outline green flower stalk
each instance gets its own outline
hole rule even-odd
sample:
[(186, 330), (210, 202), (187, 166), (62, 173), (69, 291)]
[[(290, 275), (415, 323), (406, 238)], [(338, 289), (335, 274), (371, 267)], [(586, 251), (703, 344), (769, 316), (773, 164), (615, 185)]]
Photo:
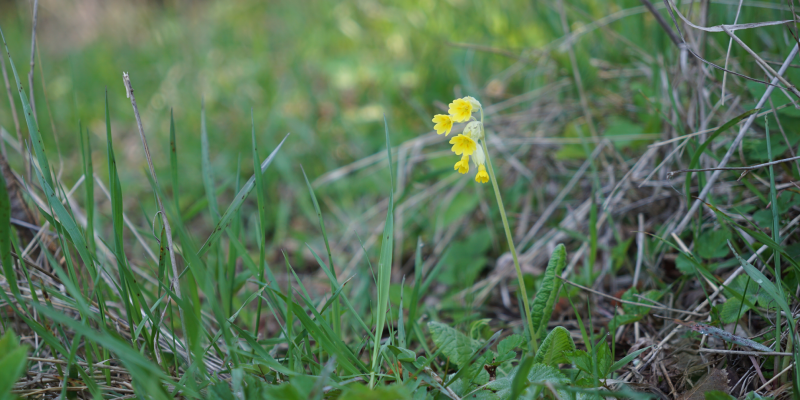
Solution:
[[(500, 213), (509, 248), (512, 255), (521, 293), (523, 300), (523, 308), (527, 322), (527, 326), (531, 336), (531, 345), (530, 349), (534, 352), (538, 350), (538, 344), (532, 321), (529, 302), (518, 258), (503, 202), (496, 178), (489, 156), (484, 125), (484, 117), (482, 105), (473, 97), (469, 96), (454, 100), (449, 106), (448, 114), (435, 115), (432, 121), (437, 134), (450, 135), (454, 122), (468, 122), (461, 134), (450, 139), (451, 151), (462, 158), (455, 164), (454, 169), (462, 174), (468, 173), (470, 156), (478, 169), (475, 180), (480, 183), (486, 183), (491, 181)], [(480, 112), (480, 120), (475, 120), (473, 114), (476, 110)]]

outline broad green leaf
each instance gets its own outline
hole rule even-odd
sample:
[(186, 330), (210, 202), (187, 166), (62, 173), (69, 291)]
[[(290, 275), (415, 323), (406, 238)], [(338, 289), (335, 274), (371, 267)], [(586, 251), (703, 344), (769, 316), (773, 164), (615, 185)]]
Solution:
[[(577, 350), (570, 352), (566, 352), (564, 355), (567, 359), (579, 369), (584, 372), (599, 379), (604, 379), (611, 368), (613, 362), (608, 345), (604, 343), (601, 343), (595, 347), (596, 353), (596, 360), (593, 359), (592, 355), (583, 350)], [(597, 371), (597, 375), (595, 375), (595, 371)]]
[(576, 350), (574, 342), (568, 330), (560, 326), (554, 329), (549, 333), (540, 346), (534, 358), (534, 362), (543, 364), (555, 367), (559, 364), (568, 362), (564, 354), (566, 352), (571, 352)]
[(406, 348), (403, 348), (392, 345), (386, 346), (395, 356), (399, 361), (412, 362), (416, 361), (416, 353), (413, 351)]
[(544, 336), (560, 287), (560, 281), (555, 277), (561, 273), (566, 263), (566, 252), (564, 244), (559, 244), (553, 252), (543, 277), (542, 286), (540, 290), (536, 295), (531, 310), (531, 316), (534, 332), (531, 333), (534, 338), (539, 338)]
[[(472, 356), (484, 345), (480, 342), (470, 338), (464, 334), (449, 326), (435, 321), (432, 321), (427, 324), (433, 341), (441, 351), (442, 355), (460, 368), (468, 365)], [(487, 353), (480, 358), (474, 361), (465, 373), (475, 372), (478, 368), (482, 368), (483, 364), (492, 353)], [(488, 380), (488, 373), (481, 371), (476, 381)]]
[(442, 354), (452, 363), (460, 366), (466, 363), (474, 352), (481, 348), (482, 344), (478, 341), (470, 338), (464, 334), (445, 324), (434, 321), (428, 322), (428, 327), (431, 333), (431, 337), (436, 346), (442, 350)]

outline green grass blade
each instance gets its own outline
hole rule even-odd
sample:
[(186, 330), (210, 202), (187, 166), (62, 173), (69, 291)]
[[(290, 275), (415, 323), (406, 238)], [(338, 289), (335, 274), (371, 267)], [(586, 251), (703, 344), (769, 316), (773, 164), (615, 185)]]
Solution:
[[(259, 173), (259, 167), (258, 163), (260, 159), (258, 152), (255, 131), (253, 112), (251, 108), (251, 138), (252, 154), (257, 197), (258, 218), (256, 226), (257, 241), (259, 250), (258, 278), (262, 283), (264, 280), (264, 274), (267, 267), (265, 260), (266, 257), (265, 250), (266, 201), (264, 192), (263, 173)], [(259, 298), (257, 305), (257, 310), (254, 329), (254, 336), (258, 339), (258, 332), (260, 324), (262, 307), (261, 298)]]
[(380, 364), (379, 357), (381, 344), (380, 343), (387, 315), (388, 309), (393, 247), (394, 238), (393, 233), (394, 229), (393, 222), (393, 209), (394, 205), (391, 148), (389, 137), (388, 125), (384, 116), (387, 151), (389, 164), (390, 188), (388, 207), (382, 238), (381, 249), (379, 257), (377, 285), (376, 320), (375, 336), (372, 359), (372, 365), (369, 384), (371, 388), (375, 388), (375, 376)]
[[(713, 141), (718, 136), (744, 119), (757, 112), (761, 109), (753, 109), (739, 115), (730, 120), (708, 136), (707, 140), (702, 143), (694, 153), (687, 169), (696, 169), (699, 164), (699, 159), (708, 147)], [(692, 181), (692, 172), (687, 172), (685, 180), (685, 191), (689, 200), (691, 198), (690, 194)]]
[(79, 121), (79, 133), (82, 157), (83, 161), (82, 165), (85, 179), (84, 184), (86, 202), (84, 206), (87, 220), (86, 227), (86, 239), (90, 252), (94, 253), (96, 248), (94, 240), (94, 211), (95, 207), (94, 194), (94, 179), (92, 155), (91, 144), (91, 139), (88, 130), (83, 131)]
[(414, 287), (412, 291), (411, 299), (408, 316), (409, 334), (408, 341), (410, 342), (415, 332), (414, 327), (416, 323), (418, 305), (420, 300), (420, 286), (422, 282), (422, 277), (423, 273), (422, 268), (422, 242), (421, 237), (418, 237), (415, 255), (415, 278)]
[(6, 182), (3, 174), (0, 174), (0, 260), (2, 263), (3, 271), (12, 293), (20, 302), (22, 298), (17, 282), (16, 276), (14, 269), (11, 254), (11, 226), (10, 201), (7, 190)]
[(176, 213), (180, 214), (179, 188), (178, 169), (177, 144), (173, 111), (170, 108), (170, 166), (172, 182), (172, 192)]
[[(213, 232), (199, 250), (197, 255), (202, 256), (206, 253), (211, 245), (217, 241), (236, 213), (236, 212), (249, 194), (255, 187), (255, 172), (254, 175), (249, 179), (238, 193), (225, 212), (216, 226)], [(260, 165), (262, 175), (273, 161), (289, 134), (288, 133), (280, 143)]]
[(45, 153), (43, 143), (37, 122), (33, 116), (31, 108), (24, 90), (21, 85), (19, 77), (8, 48), (2, 29), (0, 29), (0, 38), (2, 38), (15, 80), (22, 105), (25, 118), (29, 131), (33, 148), (36, 154), (37, 160), (47, 183), (52, 187), (54, 187), (52, 176), (51, 177), (49, 163)]
[(206, 127), (205, 104), (203, 99), (201, 107), (201, 171), (205, 190), (208, 202), (209, 211), (212, 217), (212, 220), (216, 225), (219, 221), (219, 209), (214, 188), (214, 179), (210, 161), (208, 136)]
[[(301, 164), (301, 169), (317, 216), (320, 228), (327, 251), (330, 273), (332, 277), (330, 281), (332, 291), (336, 291), (336, 281), (337, 281), (335, 268), (333, 263), (331, 250), (319, 204), (313, 189), (309, 181), (304, 169)], [(340, 312), (340, 306), (338, 302), (334, 304), (332, 312), (333, 329), (340, 338), (342, 334)]]

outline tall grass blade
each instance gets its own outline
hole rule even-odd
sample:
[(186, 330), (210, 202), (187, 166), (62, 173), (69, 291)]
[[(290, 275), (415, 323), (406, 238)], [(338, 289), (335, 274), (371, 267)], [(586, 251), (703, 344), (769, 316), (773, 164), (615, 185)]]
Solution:
[[(331, 250), (325, 228), (324, 221), (319, 204), (313, 189), (309, 181), (304, 169), (301, 164), (301, 169), (317, 216), (320, 228), (327, 251), (330, 274), (332, 277), (330, 281), (331, 287), (331, 291), (335, 291), (337, 281), (335, 268), (333, 263)], [(333, 306), (331, 320), (332, 318), (334, 332), (340, 337), (342, 336), (340, 305), (338, 301)]]
[[(255, 172), (254, 175), (247, 181), (226, 210), (210, 236), (198, 251), (197, 255), (202, 256), (206, 253), (211, 245), (217, 241), (225, 229), (230, 223), (236, 212), (249, 194), (255, 186)], [(288, 133), (280, 143), (260, 165), (260, 171), (263, 174), (273, 161), (289, 134)]]
[(375, 376), (380, 365), (379, 357), (380, 351), (382, 334), (386, 320), (388, 309), (388, 305), (391, 276), (391, 269), (394, 238), (393, 213), (394, 202), (393, 191), (393, 179), (391, 150), (391, 146), (389, 136), (388, 124), (384, 115), (385, 133), (386, 137), (387, 153), (389, 163), (390, 187), (389, 199), (386, 218), (384, 228), (382, 235), (381, 249), (379, 257), (377, 284), (377, 299), (375, 313), (376, 324), (372, 360), (372, 365), (369, 384), (370, 388), (375, 388)]
[(2, 38), (16, 83), (21, 102), (23, 107), (23, 111), (31, 139), (32, 145), (35, 152), (40, 169), (45, 176), (46, 182), (52, 187), (54, 187), (52, 176), (51, 177), (49, 163), (46, 155), (37, 122), (33, 115), (31, 108), (24, 90), (21, 85), (19, 77), (3, 34), (2, 29), (0, 29), (0, 38)]

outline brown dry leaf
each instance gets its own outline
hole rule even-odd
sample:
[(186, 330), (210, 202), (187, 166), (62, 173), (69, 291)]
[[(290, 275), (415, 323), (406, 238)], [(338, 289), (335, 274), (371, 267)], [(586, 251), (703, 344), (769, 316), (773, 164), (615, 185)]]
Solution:
[(729, 388), (727, 370), (712, 368), (710, 373), (700, 381), (690, 390), (678, 397), (678, 400), (704, 400), (706, 392), (717, 390), (727, 393)]

